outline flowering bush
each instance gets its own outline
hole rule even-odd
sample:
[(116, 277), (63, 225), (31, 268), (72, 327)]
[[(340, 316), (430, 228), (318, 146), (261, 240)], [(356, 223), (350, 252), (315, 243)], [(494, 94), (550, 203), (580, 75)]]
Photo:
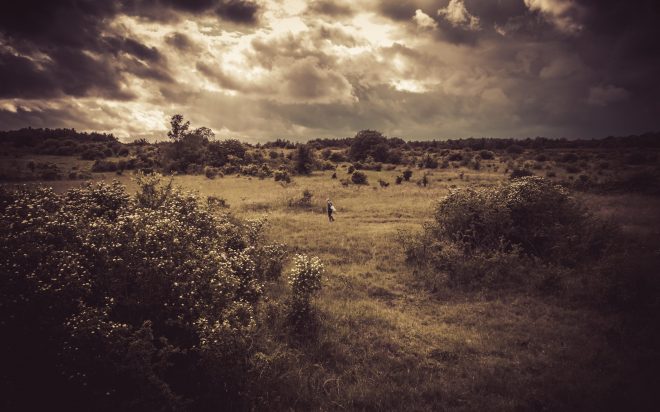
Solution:
[(200, 409), (237, 406), (243, 365), (256, 325), (254, 310), (267, 280), (279, 277), (285, 252), (283, 245), (264, 245), (262, 221), (236, 221), (217, 209), (204, 206), (196, 196), (161, 183), (157, 176), (140, 177), (139, 192), (131, 197), (119, 183), (89, 185), (60, 195), (47, 188), (0, 189), (0, 312), (4, 313), (0, 325), (3, 382), (10, 382), (10, 405), (25, 407), (25, 403), (41, 401), (27, 396), (38, 386), (54, 396), (41, 398), (67, 406), (89, 409), (173, 409), (185, 407)]
[(311, 313), (311, 298), (319, 292), (321, 288), (321, 280), (324, 270), (324, 266), (318, 257), (309, 257), (303, 254), (299, 254), (294, 257), (293, 266), (289, 274), (288, 279), (292, 292), (292, 296), (291, 315), (294, 320), (300, 320), (305, 318)]

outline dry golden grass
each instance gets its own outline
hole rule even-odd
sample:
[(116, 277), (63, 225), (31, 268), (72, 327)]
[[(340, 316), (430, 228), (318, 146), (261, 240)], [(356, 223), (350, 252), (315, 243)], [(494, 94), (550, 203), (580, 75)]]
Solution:
[[(306, 410), (523, 410), (612, 409), (620, 399), (643, 399), (642, 388), (623, 385), (628, 374), (640, 362), (635, 353), (625, 353), (619, 343), (626, 333), (621, 315), (568, 306), (561, 301), (511, 292), (492, 294), (454, 292), (432, 295), (417, 282), (403, 262), (402, 252), (395, 235), (400, 230), (416, 230), (430, 215), (434, 203), (453, 186), (492, 185), (505, 178), (502, 164), (498, 172), (448, 168), (433, 171), (427, 189), (414, 184), (422, 175), (417, 169), (411, 181), (395, 186), (394, 179), (402, 170), (367, 172), (370, 186), (342, 186), (339, 180), (348, 176), (344, 167), (337, 170), (338, 179), (331, 179), (332, 172), (315, 172), (311, 177), (296, 177), (288, 186), (267, 179), (227, 176), (211, 180), (201, 176), (175, 176), (174, 183), (203, 196), (216, 196), (226, 200), (233, 214), (243, 217), (267, 216), (270, 222), (269, 236), (274, 240), (286, 243), (291, 249), (320, 257), (328, 265), (323, 290), (316, 302), (320, 324), (303, 343), (286, 337), (272, 329), (270, 363), (280, 371), (268, 396), (257, 402), (262, 408)], [(627, 231), (658, 226), (657, 199), (589, 195), (587, 200), (597, 213), (621, 222)], [(290, 208), (288, 200), (300, 198), (304, 189), (313, 191), (313, 205), (310, 209)], [(330, 224), (324, 211), (326, 197), (331, 197), (337, 208), (336, 221)], [(274, 308), (287, 295), (283, 284), (272, 287)], [(107, 174), (98, 179), (119, 179), (133, 191), (135, 186), (130, 177)], [(74, 181), (49, 182), (60, 192), (81, 183)], [(379, 178), (392, 183), (386, 188), (377, 187)]]

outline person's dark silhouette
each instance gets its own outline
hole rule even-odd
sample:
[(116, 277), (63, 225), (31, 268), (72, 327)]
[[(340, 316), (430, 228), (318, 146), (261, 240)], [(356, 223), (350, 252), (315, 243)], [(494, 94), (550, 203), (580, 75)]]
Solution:
[(329, 222), (333, 222), (335, 220), (333, 216), (333, 212), (335, 211), (335, 208), (331, 200), (328, 197), (327, 202), (327, 210)]

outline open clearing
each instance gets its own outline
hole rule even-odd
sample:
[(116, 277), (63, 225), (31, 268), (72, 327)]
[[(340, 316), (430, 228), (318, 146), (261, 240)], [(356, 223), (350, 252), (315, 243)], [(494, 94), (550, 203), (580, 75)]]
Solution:
[[(634, 319), (553, 298), (512, 291), (478, 292), (442, 291), (432, 295), (405, 265), (397, 234), (401, 230), (418, 230), (430, 216), (434, 203), (453, 187), (496, 184), (507, 176), (490, 172), (467, 172), (461, 179), (457, 170), (433, 171), (427, 188), (408, 182), (383, 188), (373, 186), (380, 178), (392, 182), (399, 171), (367, 172), (371, 186), (344, 186), (328, 172), (315, 172), (309, 177), (298, 177), (288, 186), (269, 179), (229, 176), (212, 180), (201, 176), (174, 176), (173, 183), (203, 196), (224, 198), (232, 214), (242, 217), (268, 217), (271, 240), (286, 243), (292, 251), (319, 256), (327, 266), (322, 292), (316, 301), (321, 321), (312, 338), (301, 343), (276, 334), (271, 338), (278, 349), (268, 362), (295, 361), (284, 376), (278, 376), (272, 399), (262, 400), (273, 406), (300, 409), (438, 410), (522, 409), (545, 410), (631, 407), (649, 405), (654, 342), (638, 342), (649, 333), (644, 319)], [(620, 223), (628, 235), (658, 238), (660, 201), (652, 197), (637, 198), (632, 203), (629, 197), (583, 195), (594, 212)], [(313, 193), (311, 209), (289, 207), (289, 200), (299, 198), (306, 188)], [(336, 222), (329, 223), (324, 212), (325, 198), (331, 197), (337, 207)], [(136, 188), (130, 176), (98, 175), (94, 177), (107, 180), (117, 178), (131, 190)], [(75, 181), (49, 181), (59, 192), (80, 184)], [(283, 281), (269, 292), (275, 297), (285, 293)], [(338, 168), (339, 177), (347, 171)], [(277, 306), (277, 298), (269, 304)]]

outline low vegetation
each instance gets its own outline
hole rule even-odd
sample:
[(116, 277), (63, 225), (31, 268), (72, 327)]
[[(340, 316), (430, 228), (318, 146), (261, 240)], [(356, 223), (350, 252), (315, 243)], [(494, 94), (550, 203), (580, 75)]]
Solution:
[[(0, 308), (5, 315), (0, 321), (3, 393), (1, 409), (188, 410), (642, 410), (658, 403), (653, 380), (660, 362), (658, 331), (660, 220), (658, 141), (654, 135), (575, 141), (540, 139), (469, 139), (414, 143), (366, 129), (351, 138), (313, 140), (304, 144), (281, 140), (255, 145), (215, 137), (210, 129), (194, 127), (175, 115), (168, 141), (121, 143), (110, 136), (34, 129), (0, 133), (5, 140), (0, 184)], [(70, 140), (103, 153), (103, 157), (70, 150)], [(337, 206), (336, 221), (330, 224), (324, 209), (327, 197)], [(62, 146), (60, 154), (42, 152), (46, 139), (50, 148)]]

